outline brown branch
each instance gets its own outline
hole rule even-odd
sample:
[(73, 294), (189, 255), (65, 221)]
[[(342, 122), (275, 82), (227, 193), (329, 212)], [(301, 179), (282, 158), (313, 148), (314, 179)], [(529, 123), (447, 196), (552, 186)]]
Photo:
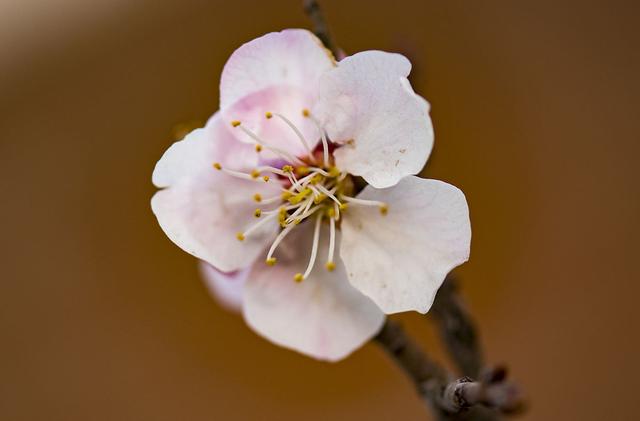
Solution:
[(320, 6), (316, 0), (304, 0), (304, 11), (310, 19), (312, 23), (314, 33), (323, 43), (326, 48), (331, 51), (334, 56), (338, 59), (340, 58), (341, 52), (335, 44), (331, 36), (323, 13)]
[(518, 389), (512, 384), (505, 381), (506, 372), (501, 369), (489, 372), (480, 380), (475, 381), (466, 376), (453, 381), (450, 374), (434, 361), (410, 338), (399, 324), (388, 319), (375, 339), (404, 371), (411, 379), (418, 392), (432, 409), (440, 420), (480, 420), (487, 421), (499, 419), (499, 413), (512, 413), (521, 408), (521, 397)]
[(433, 306), (430, 312), (433, 316), (438, 328), (441, 337), (454, 363), (462, 375), (478, 378), (484, 366), (483, 356), (475, 324), (470, 314), (467, 310), (458, 293), (458, 286), (455, 278), (448, 276), (438, 292)]

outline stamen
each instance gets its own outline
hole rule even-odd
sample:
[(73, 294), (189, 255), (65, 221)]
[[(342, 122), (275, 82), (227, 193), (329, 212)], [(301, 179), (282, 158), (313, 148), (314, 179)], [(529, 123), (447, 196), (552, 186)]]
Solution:
[(242, 241), (246, 238), (245, 237), (243, 233), (242, 232), (238, 232), (237, 234), (236, 232), (236, 236), (237, 240)]
[(316, 188), (326, 195), (326, 196), (330, 198), (339, 205), (341, 205), (342, 204), (340, 200), (333, 195), (335, 194), (333, 194), (337, 189), (335, 186), (331, 191), (325, 188), (324, 186), (320, 185), (316, 185)]
[(300, 278), (297, 273), (294, 278), (297, 282), (301, 282), (303, 280), (308, 277), (312, 270), (316, 259), (320, 234), (320, 229), (322, 218), (321, 214), (316, 217), (316, 224), (315, 222), (313, 241), (310, 259), (307, 267), (301, 279)]
[(288, 119), (283, 115), (279, 113), (274, 113), (274, 115), (281, 119), (284, 122), (293, 130), (300, 141), (307, 151), (310, 158), (313, 158), (312, 152), (310, 147), (303, 135), (297, 127)]
[(276, 264), (277, 260), (275, 257), (271, 257), (266, 259), (265, 262), (268, 266), (274, 266)]
[(388, 206), (385, 202), (369, 200), (360, 199), (347, 196), (341, 196), (341, 198), (348, 202), (359, 205), (368, 206), (377, 206), (382, 214), (385, 215), (388, 213)]
[(253, 200), (259, 203), (262, 201), (262, 197), (259, 193), (256, 193), (255, 195), (254, 193)]
[(262, 214), (262, 210), (259, 208), (257, 208), (254, 212), (254, 216), (257, 218), (259, 218)]
[(276, 249), (279, 244), (286, 236), (295, 226), (295, 225), (291, 224), (293, 225), (289, 225), (280, 232), (272, 244), (270, 248), (267, 256), (267, 260), (271, 258)]
[(303, 113), (304, 116), (310, 118), (317, 128), (320, 133), (323, 147), (323, 162), (325, 167), (329, 167), (329, 158), (328, 143), (326, 133), (322, 128), (319, 123), (315, 118), (311, 116), (309, 110), (305, 109), (304, 108)]
[(254, 181), (259, 175), (259, 173), (255, 173), (256, 170), (253, 170), (251, 174), (247, 174), (242, 172), (231, 170), (224, 168), (218, 163), (217, 162), (213, 164), (214, 168), (227, 174), (234, 177)]
[(285, 151), (279, 148), (270, 145), (259, 137), (255, 133), (241, 125), (239, 121), (238, 124), (234, 126), (232, 122), (233, 127), (237, 127), (243, 131), (247, 135), (251, 138), (259, 145), (270, 150), (271, 151), (282, 158), (291, 162), (295, 162), (301, 165), (305, 165), (302, 161)]
[(333, 260), (335, 247), (335, 221), (334, 217), (329, 219), (330, 231), (329, 248), (327, 261), (325, 266), (328, 271), (333, 271), (335, 268), (335, 264)]
[(329, 177), (330, 175), (329, 173), (320, 168), (316, 167), (309, 167), (309, 169), (326, 177)]
[(269, 221), (275, 219), (278, 215), (278, 213), (269, 214), (266, 212), (264, 212), (265, 215), (269, 215), (264, 218), (262, 218), (257, 222), (252, 225), (242, 233), (242, 232), (237, 233), (237, 237), (241, 242), (247, 236), (248, 236), (257, 229)]

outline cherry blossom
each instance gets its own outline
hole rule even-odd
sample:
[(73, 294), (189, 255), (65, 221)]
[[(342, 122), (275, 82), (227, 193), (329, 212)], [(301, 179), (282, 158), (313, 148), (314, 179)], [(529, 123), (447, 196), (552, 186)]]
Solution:
[(165, 234), (182, 249), (199, 258), (209, 286), (226, 306), (241, 311), (250, 328), (273, 342), (319, 359), (334, 361), (346, 357), (378, 332), (387, 314), (412, 310), (424, 313), (429, 310), (438, 289), (448, 272), (468, 259), (471, 234), (467, 203), (463, 193), (451, 184), (414, 176), (423, 168), (434, 143), (428, 103), (414, 92), (407, 78), (412, 65), (402, 55), (376, 51), (360, 52), (337, 62), (314, 35), (305, 30), (293, 29), (265, 35), (239, 47), (232, 55), (223, 69), (220, 87), (220, 107), (203, 128), (195, 130), (169, 148), (156, 165), (152, 182), (161, 189), (152, 199), (152, 208)]

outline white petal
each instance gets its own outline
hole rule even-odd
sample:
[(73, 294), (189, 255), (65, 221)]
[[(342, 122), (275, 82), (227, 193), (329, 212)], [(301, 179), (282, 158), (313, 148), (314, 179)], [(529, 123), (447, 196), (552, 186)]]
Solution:
[(386, 202), (388, 206), (388, 215), (382, 215), (376, 207), (358, 205), (352, 206), (345, 212), (341, 227), (343, 236), (340, 253), (346, 267), (351, 284), (368, 296), (387, 314), (411, 310), (426, 313), (432, 305), (435, 294), (450, 270), (468, 260), (471, 235), (468, 208), (464, 194), (457, 188), (444, 182), (410, 176), (400, 181), (396, 186), (385, 189), (366, 188), (357, 198)]
[(333, 58), (323, 46), (320, 40), (307, 30), (299, 29), (290, 29), (279, 32), (270, 33), (244, 44), (233, 53), (227, 62), (222, 73), (220, 87), (220, 108), (225, 108), (244, 97), (250, 94), (275, 85), (283, 85), (303, 88), (311, 92), (316, 92), (318, 78), (325, 71), (334, 66)]
[(369, 184), (379, 188), (390, 187), (407, 175), (418, 173), (424, 166), (433, 146), (433, 131), (427, 102), (413, 91), (407, 78), (411, 68), (410, 62), (403, 55), (374, 51), (367, 51), (342, 59), (337, 67), (325, 73), (320, 81), (319, 99), (313, 111), (334, 142), (344, 143), (344, 146), (334, 151), (338, 168), (363, 177)]
[(327, 255), (328, 229), (322, 230), (318, 260), (310, 276), (299, 284), (293, 280), (294, 273), (303, 272), (308, 262), (311, 245), (312, 222), (308, 221), (292, 231), (283, 244), (275, 266), (257, 265), (245, 285), (243, 312), (247, 323), (258, 333), (275, 343), (318, 359), (336, 361), (345, 357), (376, 334), (384, 321), (384, 315), (373, 302), (351, 286), (346, 278), (344, 265), (337, 259), (335, 271), (329, 272), (324, 267)]
[(230, 311), (240, 313), (242, 306), (242, 296), (244, 284), (250, 271), (250, 267), (232, 272), (221, 272), (209, 264), (201, 260), (198, 264), (201, 273), (207, 287), (214, 298), (218, 301), (220, 305)]
[(156, 193), (151, 200), (152, 208), (162, 228), (169, 238), (185, 251), (209, 263), (222, 271), (229, 272), (249, 266), (273, 239), (277, 232), (278, 226), (277, 217), (270, 221), (242, 241), (236, 240), (236, 234), (257, 221), (253, 214), (257, 206), (253, 199), (253, 195), (258, 193), (265, 197), (272, 197), (281, 193), (277, 183), (245, 180), (232, 177), (212, 168), (208, 173), (188, 179)]
[(244, 169), (255, 167), (258, 157), (253, 147), (237, 140), (229, 129), (225, 125), (220, 113), (215, 113), (204, 128), (194, 130), (183, 139), (171, 145), (157, 163), (152, 176), (153, 183), (158, 187), (166, 187), (179, 182), (187, 178), (197, 177), (202, 174), (211, 172), (213, 163), (218, 162), (235, 169)]

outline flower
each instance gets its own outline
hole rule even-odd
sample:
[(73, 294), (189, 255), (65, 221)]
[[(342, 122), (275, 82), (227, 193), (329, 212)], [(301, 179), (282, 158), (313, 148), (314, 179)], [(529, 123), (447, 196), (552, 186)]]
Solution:
[(220, 108), (205, 125), (171, 146), (156, 165), (152, 182), (161, 189), (152, 198), (152, 208), (167, 236), (184, 250), (201, 259), (208, 284), (227, 306), (240, 309), (249, 326), (271, 341), (319, 359), (335, 361), (345, 357), (377, 333), (387, 314), (411, 310), (427, 313), (447, 272), (468, 259), (471, 233), (466, 199), (459, 189), (443, 182), (414, 177), (423, 167), (433, 145), (433, 135), (428, 103), (414, 92), (407, 78), (411, 65), (404, 56), (378, 51), (364, 51), (337, 62), (310, 31), (294, 29), (261, 36), (236, 50), (225, 65), (220, 83)]

